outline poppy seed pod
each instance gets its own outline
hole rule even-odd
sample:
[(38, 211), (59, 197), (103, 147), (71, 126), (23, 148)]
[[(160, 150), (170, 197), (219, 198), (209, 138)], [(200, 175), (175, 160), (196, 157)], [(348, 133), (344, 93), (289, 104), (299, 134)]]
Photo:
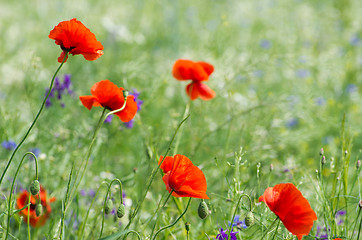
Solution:
[(251, 212), (248, 212), (245, 218), (245, 225), (248, 227), (254, 224), (255, 219), (254, 216), (253, 212), (249, 211)]
[(126, 99), (129, 94), (130, 93), (126, 90), (123, 90), (123, 95), (125, 99)]
[(104, 209), (105, 213), (105, 214), (109, 214), (112, 210), (113, 206), (113, 201), (112, 200), (108, 200), (106, 203), (106, 205)]
[(209, 210), (207, 205), (206, 202), (202, 201), (201, 201), (198, 208), (198, 214), (201, 219), (205, 219), (209, 214)]
[(33, 196), (37, 195), (39, 193), (40, 189), (40, 185), (38, 180), (34, 180), (30, 185), (30, 191)]
[(38, 215), (38, 218), (41, 214), (42, 216), (43, 210), (43, 208), (41, 204), (37, 204), (36, 207), (35, 212), (37, 217)]
[(185, 223), (185, 228), (188, 233), (190, 230), (190, 226), (192, 225), (188, 222)]
[(125, 208), (123, 204), (122, 204), (118, 207), (117, 212), (117, 216), (118, 218), (122, 218), (125, 214)]

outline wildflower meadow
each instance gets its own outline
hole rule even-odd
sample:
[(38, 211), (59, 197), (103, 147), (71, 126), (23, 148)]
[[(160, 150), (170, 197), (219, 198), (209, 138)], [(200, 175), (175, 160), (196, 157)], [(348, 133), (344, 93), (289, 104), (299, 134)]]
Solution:
[(105, 240), (130, 239), (278, 240), (345, 240), (362, 239), (361, 163), (362, 159), (362, 0), (242, 0), (192, 0), (74, 1), (17, 1), (1, 0), (0, 8), (0, 239), (101, 239)]

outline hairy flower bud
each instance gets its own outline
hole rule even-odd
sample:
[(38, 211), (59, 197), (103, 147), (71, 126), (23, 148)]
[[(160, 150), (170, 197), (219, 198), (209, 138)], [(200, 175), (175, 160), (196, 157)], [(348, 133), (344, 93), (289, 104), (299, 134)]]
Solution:
[(323, 156), (324, 154), (324, 149), (322, 147), (320, 150), (320, 156)]
[(37, 204), (35, 210), (36, 216), (40, 217), (38, 216), (42, 215), (43, 211), (43, 208), (41, 204)]
[(356, 164), (356, 168), (359, 169), (361, 165), (361, 160), (357, 160)]
[(125, 206), (122, 204), (118, 207), (117, 212), (117, 216), (118, 218), (122, 218), (125, 214)]
[(126, 90), (123, 90), (123, 95), (125, 99), (126, 99), (129, 94), (130, 93)]
[(33, 196), (37, 195), (39, 193), (40, 189), (40, 185), (38, 180), (34, 180), (30, 185), (30, 191)]
[(106, 205), (104, 209), (105, 213), (105, 214), (109, 214), (112, 210), (113, 206), (113, 201), (112, 200), (108, 200), (106, 203)]
[(326, 162), (326, 157), (324, 156), (322, 156), (321, 162), (323, 166)]
[(251, 212), (248, 212), (245, 218), (245, 225), (248, 227), (254, 224), (255, 219), (254, 216), (253, 212), (249, 211)]
[(205, 219), (209, 214), (209, 210), (207, 205), (206, 202), (202, 201), (203, 202), (200, 202), (198, 209), (198, 214), (201, 219)]

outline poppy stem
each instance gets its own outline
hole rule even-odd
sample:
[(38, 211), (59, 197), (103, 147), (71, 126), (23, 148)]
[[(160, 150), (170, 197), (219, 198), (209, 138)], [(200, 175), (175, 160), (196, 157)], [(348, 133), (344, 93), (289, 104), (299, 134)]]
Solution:
[(358, 219), (361, 212), (361, 208), (359, 208), (358, 214), (356, 219), (355, 224), (353, 228), (352, 234), (350, 239), (352, 239), (354, 234), (355, 229), (357, 224)]
[(163, 154), (164, 157), (160, 163), (158, 164), (157, 168), (153, 170), (149, 179), (148, 182), (145, 193), (144, 194), (140, 200), (132, 214), (131, 213), (129, 221), (125, 229), (126, 230), (127, 230), (131, 224), (134, 218), (138, 213), (141, 207), (149, 189), (151, 185), (156, 174), (164, 160), (169, 152), (171, 148), (171, 146), (175, 138), (178, 131), (184, 122), (188, 119), (190, 115), (189, 115), (183, 119), (180, 123), (176, 129), (174, 134), (168, 146), (164, 155)]
[(280, 218), (278, 217), (276, 217), (274, 221), (272, 223), (267, 229), (265, 233), (263, 235), (261, 239), (265, 239), (264, 238), (268, 233), (269, 231), (277, 220)]
[(96, 192), (94, 196), (90, 205), (86, 214), (86, 216), (82, 224), (81, 230), (80, 233), (80, 237), (79, 235), (78, 239), (83, 239), (83, 236), (85, 228), (88, 218), (90, 211), (92, 208), (96, 198), (97, 197), (100, 190), (102, 186), (102, 185), (106, 184), (104, 185), (108, 186), (108, 183), (104, 182), (102, 182)]
[(274, 240), (275, 236), (276, 236), (280, 223), (280, 219), (278, 216), (278, 223), (275, 231), (273, 236), (272, 240)]
[[(182, 129), (178, 135), (177, 134), (175, 146), (174, 148), (173, 155), (177, 154), (179, 143), (180, 145), (180, 142), (182, 134)], [(190, 108), (192, 100), (190, 99), (188, 103), (186, 105), (183, 117), (184, 120), (188, 114), (189, 115)]]
[(164, 203), (162, 207), (163, 208), (164, 208), (169, 199), (172, 194), (174, 190), (172, 189), (168, 196), (167, 197), (167, 198)]
[(129, 230), (125, 236), (126, 237), (131, 233), (132, 233), (136, 234), (138, 239), (141, 240), (141, 238), (139, 234), (137, 234), (139, 233), (134, 230)]
[(229, 231), (228, 236), (230, 236), (232, 230), (232, 226), (234, 221), (235, 216), (237, 211), (242, 198), (243, 197), (247, 197), (249, 199), (250, 207), (249, 209), (251, 213), (252, 209), (252, 201), (249, 195), (245, 194), (243, 194), (240, 196), (235, 209), (233, 215), (232, 219), (231, 220), (231, 226), (229, 227)]
[[(79, 172), (78, 170), (76, 174), (74, 186), (71, 192), (70, 199), (71, 200), (73, 199), (76, 192), (84, 176), (89, 160), (91, 152), (92, 149), (99, 131), (104, 122), (104, 121), (109, 115), (122, 111), (126, 107), (127, 99), (127, 95), (124, 94), (124, 102), (122, 107), (118, 109), (112, 111), (105, 115), (106, 108), (103, 109), (102, 114), (99, 120), (96, 128), (92, 138), (91, 143), (88, 149), (85, 157), (82, 161), (80, 165)], [(86, 161), (82, 174), (78, 182), (77, 184), (77, 182), (78, 176), (84, 161)], [(69, 206), (68, 204), (65, 209), (66, 211)]]
[(186, 207), (183, 213), (171, 224), (164, 227), (163, 227), (157, 231), (152, 239), (152, 240), (156, 239), (156, 236), (161, 232), (164, 230), (173, 226), (180, 220), (187, 211), (190, 204), (192, 198), (190, 197)]
[[(9, 232), (10, 219), (12, 215), (11, 212), (11, 208), (12, 198), (15, 182), (18, 174), (20, 170), (22, 164), (24, 160), (27, 155), (31, 155), (33, 156), (35, 160), (36, 170), (36, 181), (38, 178), (38, 165), (36, 156), (32, 152), (28, 152), (26, 153), (25, 153), (21, 161), (18, 166), (17, 170), (14, 176), (12, 183), (9, 197), (8, 210), (7, 226), (6, 230), (6, 234), (5, 239), (7, 239)], [(30, 215), (30, 211), (29, 210), (30, 206), (29, 204), (28, 211), (28, 216)], [(30, 196), (31, 194), (29, 192), (29, 200), (31, 196)], [(29, 217), (28, 219), (28, 224), (29, 222)]]
[(108, 186), (108, 188), (105, 196), (103, 210), (102, 222), (101, 226), (101, 230), (99, 238), (100, 239), (102, 235), (104, 226), (105, 210), (107, 202), (108, 196), (108, 195), (110, 192), (111, 187), (114, 182), (118, 182), (120, 186), (120, 196), (121, 204), (123, 204), (123, 200), (122, 195), (123, 192), (122, 187), (122, 182), (117, 178), (115, 179), (113, 179)]
[(32, 129), (37, 121), (41, 113), (50, 94), (54, 83), (55, 78), (58, 73), (63, 65), (65, 61), (65, 57), (62, 62), (55, 72), (52, 78), (48, 92), (45, 98), (44, 99), (42, 104), (36, 116), (31, 125), (24, 136), (20, 142), (16, 147), (13, 152), (3, 172), (0, 178), (0, 186), (1, 184), (3, 179), (14, 157), (19, 148), (20, 148), (30, 133)]
[(64, 222), (65, 216), (65, 210), (64, 212), (65, 207), (65, 203), (67, 203), (67, 201), (69, 194), (70, 183), (71, 183), (73, 171), (74, 169), (74, 164), (73, 164), (70, 172), (68, 181), (66, 194), (64, 203), (62, 200), (62, 212), (60, 231), (59, 239), (61, 240), (62, 239), (63, 231)]

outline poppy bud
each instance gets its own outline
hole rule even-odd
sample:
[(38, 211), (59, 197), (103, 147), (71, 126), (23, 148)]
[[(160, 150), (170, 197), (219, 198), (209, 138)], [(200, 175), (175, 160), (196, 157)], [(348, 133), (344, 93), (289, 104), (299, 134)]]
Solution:
[(185, 228), (187, 232), (189, 232), (191, 224), (188, 222), (185, 223)]
[(356, 167), (358, 170), (360, 168), (361, 164), (361, 160), (357, 160)]
[(249, 211), (251, 212), (248, 212), (245, 218), (245, 225), (248, 227), (254, 224), (255, 219), (254, 218), (253, 212)]
[(125, 99), (126, 99), (129, 94), (130, 93), (126, 90), (123, 90), (123, 95)]
[(112, 200), (108, 200), (104, 209), (105, 213), (105, 214), (109, 214), (112, 210), (113, 206), (113, 204)]
[(200, 202), (198, 209), (198, 214), (201, 219), (205, 219), (209, 214), (209, 210), (207, 205), (206, 202), (202, 201), (203, 202)]
[(36, 207), (35, 212), (37, 217), (38, 216), (39, 217), (42, 213), (43, 212), (43, 208), (41, 204), (37, 204)]
[(117, 216), (118, 218), (122, 218), (125, 214), (125, 208), (123, 204), (122, 204), (118, 207), (117, 212)]
[(34, 180), (30, 185), (30, 191), (33, 196), (37, 195), (39, 193), (40, 189), (40, 185), (38, 180)]

